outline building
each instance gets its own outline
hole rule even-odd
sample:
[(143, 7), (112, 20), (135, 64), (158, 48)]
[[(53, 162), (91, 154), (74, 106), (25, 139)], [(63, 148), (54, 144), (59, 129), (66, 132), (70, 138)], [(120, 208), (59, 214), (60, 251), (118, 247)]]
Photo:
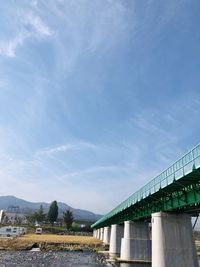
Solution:
[(5, 215), (5, 211), (4, 210), (0, 210), (0, 223), (3, 223), (3, 219)]
[(27, 224), (27, 220), (25, 215), (21, 213), (17, 212), (8, 212), (4, 210), (0, 210), (0, 223), (5, 224)]

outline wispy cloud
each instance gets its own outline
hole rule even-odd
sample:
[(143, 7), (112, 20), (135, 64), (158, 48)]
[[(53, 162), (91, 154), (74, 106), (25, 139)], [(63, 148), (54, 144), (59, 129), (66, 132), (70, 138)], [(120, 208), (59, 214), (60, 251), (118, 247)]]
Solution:
[(108, 177), (109, 173), (124, 172), (128, 172), (126, 171), (130, 168), (128, 166), (110, 165), (104, 166), (94, 166), (83, 170), (66, 173), (58, 178), (58, 179), (63, 181), (69, 178), (76, 177), (83, 177), (87, 174), (95, 174), (106, 173), (106, 177), (107, 175)]
[[(52, 44), (57, 52), (56, 63), (57, 74), (60, 79), (69, 75), (76, 69), (81, 58), (90, 53), (97, 53), (95, 52), (103, 53), (113, 47), (118, 45), (128, 24), (126, 20), (127, 10), (121, 1), (112, 2), (106, 1), (83, 1), (79, 0), (75, 1), (68, 0), (70, 1), (57, 1), (43, 2), (43, 4), (50, 14), (54, 14), (56, 20), (52, 24), (55, 30), (55, 42)], [(58, 27), (61, 23), (65, 25), (64, 30)]]
[(82, 142), (78, 141), (78, 142), (69, 143), (53, 147), (54, 148), (49, 148), (41, 150), (37, 152), (36, 153), (36, 154), (41, 156), (44, 155), (48, 156), (55, 155), (57, 154), (66, 152), (72, 150), (92, 149), (96, 149), (100, 148), (96, 145), (88, 142)]
[(4, 41), (0, 43), (0, 54), (2, 54), (9, 57), (15, 57), (15, 53), (17, 48), (23, 45), (24, 41), (30, 36), (28, 33), (19, 33), (16, 37), (8, 41)]
[(38, 15), (35, 14), (31, 11), (27, 11), (27, 13), (22, 15), (21, 13), (16, 13), (16, 18), (18, 23), (17, 23), (15, 31), (12, 35), (16, 35), (10, 39), (5, 37), (5, 38), (0, 41), (0, 54), (4, 55), (8, 57), (15, 57), (17, 49), (24, 45), (25, 41), (30, 38), (42, 38), (49, 37), (53, 35), (53, 33), (51, 30)]
[(53, 34), (49, 27), (45, 24), (39, 16), (32, 14), (27, 14), (29, 15), (25, 16), (24, 21), (24, 25), (25, 27), (29, 26), (33, 26), (32, 27), (36, 33), (41, 34), (39, 35), (43, 37), (46, 36), (51, 36)]

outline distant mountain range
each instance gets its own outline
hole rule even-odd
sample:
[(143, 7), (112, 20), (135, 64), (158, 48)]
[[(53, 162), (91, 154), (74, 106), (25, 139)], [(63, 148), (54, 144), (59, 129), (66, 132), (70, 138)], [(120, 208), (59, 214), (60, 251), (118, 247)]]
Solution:
[[(40, 202), (31, 202), (21, 199), (18, 198), (14, 196), (0, 196), (0, 209), (7, 210), (7, 211), (11, 209), (11, 207), (19, 207), (20, 212), (25, 213), (26, 213), (26, 211), (30, 209), (33, 211), (39, 209), (40, 205), (42, 205), (45, 212), (46, 213), (47, 213), (49, 209), (50, 203)], [(96, 214), (91, 212), (87, 210), (77, 209), (73, 208), (66, 204), (62, 202), (58, 202), (59, 214), (60, 217), (66, 209), (70, 209), (73, 213), (73, 215), (76, 220), (83, 221), (94, 222), (98, 220), (102, 215)]]

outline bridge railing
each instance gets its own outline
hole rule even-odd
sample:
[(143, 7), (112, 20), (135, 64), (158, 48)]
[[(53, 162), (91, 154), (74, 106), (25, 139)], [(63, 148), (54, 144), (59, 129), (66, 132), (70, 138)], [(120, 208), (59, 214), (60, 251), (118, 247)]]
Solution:
[(91, 226), (94, 227), (103, 222), (127, 208), (131, 206), (152, 194), (169, 185), (175, 180), (177, 180), (189, 173), (195, 168), (196, 168), (200, 167), (200, 144), (194, 148), (161, 173), (139, 190), (137, 191), (111, 211), (100, 219), (96, 223)]

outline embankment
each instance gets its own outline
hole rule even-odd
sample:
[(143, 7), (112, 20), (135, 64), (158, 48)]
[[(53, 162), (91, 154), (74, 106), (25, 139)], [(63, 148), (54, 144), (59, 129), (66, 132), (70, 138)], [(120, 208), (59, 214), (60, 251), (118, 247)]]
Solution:
[(28, 234), (21, 237), (9, 238), (0, 238), (0, 250), (12, 250), (14, 251), (27, 250), (31, 249), (32, 246), (38, 246), (43, 251), (81, 251), (90, 250), (97, 251), (102, 249), (102, 242), (89, 236), (73, 236), (63, 235), (63, 236), (48, 234), (37, 235), (33, 234)]

